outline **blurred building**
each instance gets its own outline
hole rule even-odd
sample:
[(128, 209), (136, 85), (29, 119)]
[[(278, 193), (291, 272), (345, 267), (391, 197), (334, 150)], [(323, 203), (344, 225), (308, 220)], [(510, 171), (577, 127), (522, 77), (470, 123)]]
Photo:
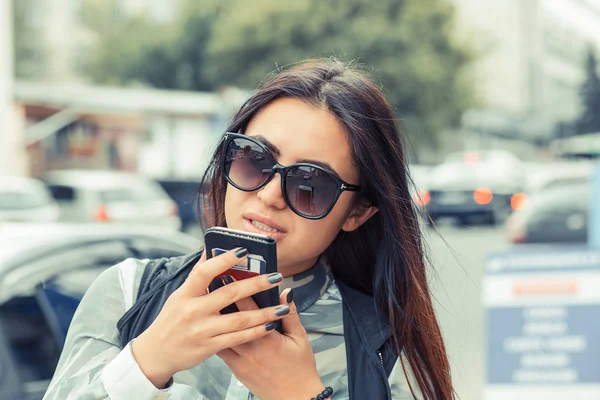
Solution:
[(460, 36), (474, 44), (481, 58), (475, 63), (472, 74), (485, 108), (466, 113), (464, 122), (467, 128), (496, 135), (541, 142), (547, 141), (553, 136), (555, 123), (576, 119), (581, 111), (579, 89), (585, 77), (584, 65), (588, 49), (600, 50), (600, 0), (507, 0), (501, 1), (453, 0), (457, 13), (457, 25)]
[[(115, 169), (136, 172), (155, 177), (198, 178), (204, 170), (211, 152), (216, 145), (230, 115), (224, 114), (232, 100), (231, 89), (227, 98), (218, 93), (205, 93), (148, 89), (127, 89), (87, 86), (76, 84), (43, 84), (18, 81), (15, 86), (15, 103), (25, 127), (23, 133), (23, 150), (26, 154), (30, 175), (37, 176), (48, 170), (68, 168), (99, 169)], [(246, 98), (239, 92), (236, 99), (238, 107)]]

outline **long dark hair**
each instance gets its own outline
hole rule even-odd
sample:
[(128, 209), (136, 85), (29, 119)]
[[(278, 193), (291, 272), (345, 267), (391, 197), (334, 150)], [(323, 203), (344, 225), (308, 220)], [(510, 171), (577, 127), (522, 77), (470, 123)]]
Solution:
[[(426, 400), (454, 399), (449, 365), (440, 329), (436, 319), (427, 282), (425, 260), (419, 224), (409, 190), (409, 177), (399, 130), (392, 110), (378, 87), (354, 64), (346, 64), (334, 59), (308, 61), (271, 75), (239, 110), (226, 130), (233, 132), (244, 132), (251, 119), (266, 105), (278, 98), (296, 98), (331, 112), (346, 129), (363, 190), (356, 200), (377, 206), (380, 211), (354, 232), (341, 231), (326, 252), (335, 277), (348, 285), (373, 296), (378, 306), (387, 317), (398, 350), (404, 352), (423, 396)], [(210, 226), (225, 226), (224, 204), (226, 183), (220, 168), (221, 154), (217, 149), (202, 180), (199, 208), (203, 230)]]

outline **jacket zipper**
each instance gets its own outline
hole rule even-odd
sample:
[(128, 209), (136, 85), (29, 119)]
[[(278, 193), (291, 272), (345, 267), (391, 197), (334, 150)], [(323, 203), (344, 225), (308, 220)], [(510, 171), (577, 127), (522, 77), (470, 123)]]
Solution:
[(378, 350), (377, 353), (379, 357), (381, 365), (382, 365), (383, 368), (384, 366), (383, 357), (381, 351)]

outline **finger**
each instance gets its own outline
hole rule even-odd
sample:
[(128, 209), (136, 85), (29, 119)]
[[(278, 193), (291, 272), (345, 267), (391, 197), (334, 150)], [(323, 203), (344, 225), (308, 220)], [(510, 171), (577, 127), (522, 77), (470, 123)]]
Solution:
[(248, 297), (239, 300), (235, 303), (240, 311), (244, 311), (257, 310), (260, 308), (258, 306), (252, 297)]
[(216, 290), (208, 295), (211, 299), (210, 303), (213, 308), (217, 310), (220, 310), (229, 305), (238, 302), (239, 300), (247, 298), (255, 294), (275, 287), (281, 283), (283, 279), (281, 273), (275, 273), (268, 275), (262, 275), (234, 282), (226, 285)]
[(207, 258), (207, 253), (205, 248), (203, 252), (202, 250), (202, 254), (200, 258), (196, 263), (192, 269), (192, 271), (190, 272), (190, 276), (196, 269), (199, 269), (201, 265), (205, 262)]
[(257, 326), (264, 326), (269, 323), (278, 320), (282, 318), (290, 312), (290, 307), (286, 304), (277, 306), (248, 311), (241, 311), (234, 313), (223, 315), (217, 315), (212, 318), (208, 328), (206, 330), (206, 335), (214, 337), (226, 333), (245, 330)]
[(226, 333), (213, 337), (213, 342), (217, 348), (217, 352), (227, 348), (230, 348), (238, 346), (266, 336), (273, 332), (276, 326), (276, 322), (269, 322), (268, 324), (256, 326), (246, 329), (238, 331)]
[(300, 338), (306, 336), (306, 332), (300, 320), (298, 312), (295, 304), (293, 300), (293, 293), (292, 289), (286, 289), (281, 293), (280, 298), (280, 304), (284, 304), (289, 306), (290, 311), (282, 320), (282, 326), (284, 334), (293, 338)]
[[(239, 311), (243, 311), (258, 310), (259, 308), (258, 306), (252, 297), (248, 297), (239, 300), (235, 303)], [(238, 281), (236, 279), (230, 276), (225, 276), (223, 280), (223, 282), (227, 285), (236, 281)]]
[[(239, 263), (246, 258), (248, 251), (244, 248), (238, 248), (226, 252), (220, 255), (206, 260), (206, 250), (201, 258), (191, 271), (188, 277), (182, 286), (183, 291), (190, 296), (200, 296), (205, 295), (210, 282), (218, 275), (223, 273), (233, 266)], [(202, 261), (203, 257), (205, 261)]]
[[(238, 300), (236, 303), (238, 310), (242, 311), (246, 311), (259, 310), (258, 306), (252, 297), (249, 297)], [(235, 346), (231, 348), (236, 354), (241, 355), (245, 354), (249, 351), (257, 344), (261, 341), (269, 338), (270, 337), (275, 337), (272, 335), (268, 335), (270, 336), (261, 339)], [(285, 309), (281, 307), (283, 306), (275, 307), (273, 311), (279, 320), (283, 315), (289, 314), (289, 306), (285, 305)], [(225, 277), (224, 282), (227, 284), (237, 281), (232, 277)]]

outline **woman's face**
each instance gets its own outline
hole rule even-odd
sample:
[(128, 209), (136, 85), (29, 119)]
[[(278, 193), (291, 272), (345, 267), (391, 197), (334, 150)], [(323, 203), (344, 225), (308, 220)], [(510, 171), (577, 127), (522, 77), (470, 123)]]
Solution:
[[(355, 229), (364, 221), (353, 209), (353, 192), (343, 191), (333, 209), (325, 218), (318, 220), (310, 220), (299, 216), (289, 209), (284, 200), (281, 189), (280, 175), (276, 174), (266, 186), (255, 192), (243, 192), (228, 184), (225, 201), (225, 209), (226, 221), (229, 228), (260, 233), (272, 236), (277, 240), (278, 264), (279, 271), (286, 276), (301, 272), (313, 266), (317, 259), (331, 243), (341, 229), (350, 230)], [(285, 166), (302, 161), (307, 162), (314, 161), (329, 164), (334, 172), (343, 180), (351, 184), (359, 184), (359, 173), (354, 166), (346, 131), (333, 115), (328, 111), (316, 108), (297, 99), (283, 98), (274, 101), (262, 109), (252, 120), (244, 133), (278, 150), (272, 152), (279, 163)], [(272, 233), (257, 227), (255, 220), (259, 220), (272, 228), (278, 228), (279, 232)]]

